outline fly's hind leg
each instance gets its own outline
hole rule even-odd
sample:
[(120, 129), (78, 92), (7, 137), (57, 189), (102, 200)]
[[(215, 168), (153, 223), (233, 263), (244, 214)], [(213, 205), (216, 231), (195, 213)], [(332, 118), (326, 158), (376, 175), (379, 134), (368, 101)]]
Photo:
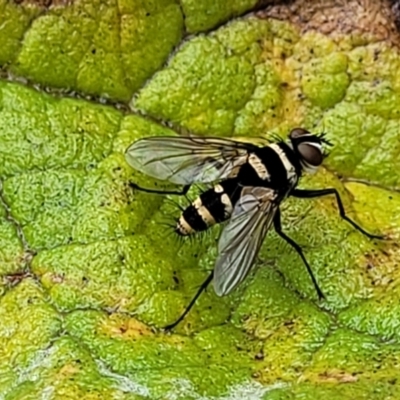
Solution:
[(212, 271), (206, 279), (201, 285), (197, 292), (182, 314), (175, 322), (165, 327), (164, 326), (164, 330), (171, 330), (177, 326), (185, 317), (189, 312), (195, 303), (198, 298), (202, 293), (208, 286), (211, 281), (212, 281), (214, 272)]
[(384, 236), (372, 234), (366, 231), (360, 226), (346, 215), (344, 207), (340, 196), (338, 192), (335, 188), (326, 188), (328, 189), (314, 190), (306, 190), (296, 189), (291, 192), (291, 196), (299, 198), (313, 198), (325, 196), (334, 194), (336, 198), (336, 202), (339, 210), (340, 217), (345, 220), (349, 223), (357, 230), (363, 234), (371, 239), (384, 239)]
[(292, 247), (293, 247), (300, 256), (307, 269), (319, 298), (321, 300), (325, 298), (325, 297), (317, 282), (315, 277), (309, 264), (306, 259), (300, 246), (292, 239), (288, 236), (282, 231), (281, 222), (280, 210), (278, 209), (275, 215), (274, 220), (274, 227), (278, 235), (288, 243)]
[(185, 196), (188, 192), (191, 186), (191, 185), (184, 185), (181, 191), (165, 190), (160, 190), (154, 189), (144, 188), (132, 182), (129, 182), (129, 186), (133, 189), (141, 191), (148, 193), (158, 194), (167, 195), (180, 195)]

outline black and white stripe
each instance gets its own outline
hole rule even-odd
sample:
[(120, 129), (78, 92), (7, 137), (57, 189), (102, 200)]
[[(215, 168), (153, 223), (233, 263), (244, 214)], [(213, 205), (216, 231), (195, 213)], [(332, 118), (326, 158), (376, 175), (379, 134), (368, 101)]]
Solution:
[(236, 179), (228, 179), (201, 194), (190, 206), (186, 208), (178, 220), (176, 228), (176, 232), (180, 235), (185, 236), (208, 229), (211, 226), (229, 219), (232, 213), (234, 205), (240, 197), (240, 189)]
[(176, 232), (180, 235), (185, 236), (198, 232), (203, 231), (215, 224), (225, 221), (230, 218), (233, 208), (240, 196), (242, 188), (246, 186), (265, 187), (276, 189), (282, 189), (285, 191), (296, 184), (301, 173), (301, 166), (291, 148), (283, 142), (272, 144), (263, 148), (259, 148), (249, 154), (247, 158), (247, 162), (240, 166), (239, 170), (235, 178), (228, 179), (201, 194), (190, 206), (186, 208), (178, 220), (176, 228)]

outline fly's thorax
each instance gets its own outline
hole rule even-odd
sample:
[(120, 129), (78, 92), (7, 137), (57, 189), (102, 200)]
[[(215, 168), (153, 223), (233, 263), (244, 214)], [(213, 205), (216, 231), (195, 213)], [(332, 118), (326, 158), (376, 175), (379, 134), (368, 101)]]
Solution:
[(293, 151), (287, 146), (283, 143), (274, 143), (269, 146), (278, 156), (281, 164), (280, 168), (284, 167), (283, 168), (286, 174), (285, 179), (289, 186), (293, 185), (298, 179), (301, 172), (297, 161), (293, 155)]
[(227, 220), (232, 214), (234, 203), (240, 194), (240, 191), (236, 179), (231, 179), (222, 182), (214, 187), (204, 192), (198, 197), (184, 210), (177, 223), (176, 230), (177, 234), (184, 236), (190, 235), (194, 233), (204, 231), (215, 224)]
[(264, 181), (268, 181), (271, 179), (271, 175), (262, 159), (258, 154), (254, 153), (250, 153), (248, 157), (248, 162), (251, 167), (254, 171), (258, 177), (260, 179)]
[(301, 172), (301, 167), (292, 149), (287, 145), (283, 143), (274, 143), (267, 146), (257, 149), (249, 154), (247, 163), (242, 167), (241, 172), (238, 178), (242, 186), (267, 187), (284, 191), (289, 187), (291, 187), (297, 182)]

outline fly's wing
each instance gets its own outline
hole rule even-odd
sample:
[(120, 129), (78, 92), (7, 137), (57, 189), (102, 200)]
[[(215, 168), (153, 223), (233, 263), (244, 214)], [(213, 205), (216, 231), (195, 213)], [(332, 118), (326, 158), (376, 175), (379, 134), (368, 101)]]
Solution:
[(245, 187), (242, 191), (240, 200), (236, 204), (229, 222), (223, 231), (220, 238), (218, 247), (219, 253), (214, 272), (214, 288), (217, 295), (222, 296), (227, 294), (243, 281), (250, 271), (255, 258), (268, 231), (273, 221), (274, 215), (279, 206), (274, 201), (276, 198), (276, 192), (270, 188), (250, 187)]
[(190, 136), (192, 137), (150, 137), (139, 140), (131, 145), (127, 150), (125, 156), (127, 161), (133, 168), (153, 177), (163, 180), (167, 180), (175, 184), (188, 185), (195, 182), (208, 183), (229, 177), (235, 169), (246, 162), (248, 152), (255, 149), (254, 145), (221, 138)]

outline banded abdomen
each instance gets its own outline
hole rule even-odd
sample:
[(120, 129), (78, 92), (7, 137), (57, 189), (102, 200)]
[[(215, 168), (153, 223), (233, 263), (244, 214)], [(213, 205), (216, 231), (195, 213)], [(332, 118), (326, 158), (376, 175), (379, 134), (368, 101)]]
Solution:
[(230, 218), (235, 204), (239, 198), (241, 189), (236, 179), (228, 179), (201, 194), (193, 203), (184, 210), (177, 223), (176, 228), (177, 235), (186, 236), (198, 232), (204, 231), (215, 224), (222, 222)]

